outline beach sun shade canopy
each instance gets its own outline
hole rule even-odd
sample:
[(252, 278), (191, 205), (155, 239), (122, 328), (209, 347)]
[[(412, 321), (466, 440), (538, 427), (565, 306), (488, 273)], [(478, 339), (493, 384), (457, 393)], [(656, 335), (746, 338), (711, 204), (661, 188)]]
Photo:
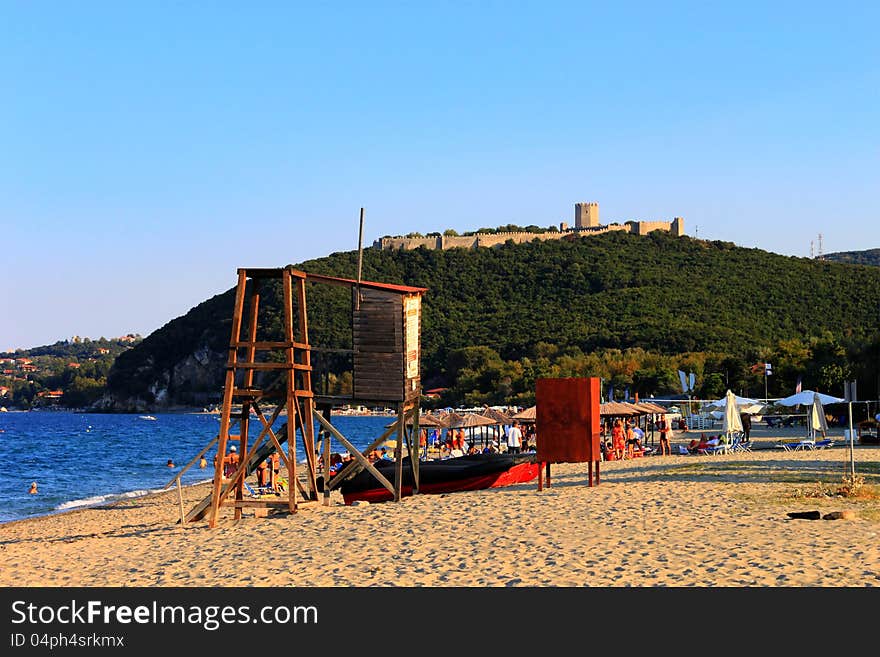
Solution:
[[(446, 426), (443, 421), (429, 414), (421, 414), (419, 418), (419, 427), (439, 428), (443, 428)], [(413, 426), (413, 421), (411, 417), (406, 420), (406, 426)], [(385, 425), (386, 429), (396, 425), (396, 422), (393, 422)]]
[(776, 404), (784, 406), (811, 405), (814, 401), (814, 395), (818, 395), (819, 401), (824, 405), (844, 402), (845, 399), (809, 390), (804, 390), (801, 392), (790, 396), (775, 402)]
[(512, 416), (512, 420), (513, 419), (523, 422), (536, 422), (536, 405), (535, 405), (517, 413)]
[(737, 398), (732, 391), (728, 390), (725, 397), (726, 403), (724, 409), (724, 413), (722, 427), (722, 432), (728, 435), (735, 432), (741, 432), (743, 428), (740, 416), (740, 409), (737, 402)]
[(452, 413), (445, 417), (445, 426), (448, 428), (472, 428), (486, 426), (498, 426), (498, 421), (479, 414), (473, 413), (466, 413), (460, 414), (456, 413)]
[(632, 405), (641, 410), (647, 414), (665, 414), (668, 412), (666, 408), (650, 402), (639, 402)]
[(742, 397), (734, 395), (729, 389), (727, 393), (722, 399), (711, 402), (709, 406), (721, 409), (726, 409), (729, 403), (728, 396), (732, 394), (739, 413), (756, 414), (761, 412), (766, 405), (762, 402), (749, 398)]
[(600, 404), (599, 413), (600, 411), (600, 417), (613, 417), (632, 416), (644, 414), (644, 413), (628, 404), (613, 401)]
[(827, 421), (825, 415), (823, 405), (819, 397), (819, 393), (814, 393), (814, 397), (811, 409), (808, 414), (807, 421), (809, 434), (811, 438), (815, 439), (816, 433), (821, 433), (824, 437), (828, 429)]
[(507, 425), (511, 424), (512, 418), (506, 413), (497, 409), (487, 407), (482, 413), (482, 415), (495, 421), (496, 424)]

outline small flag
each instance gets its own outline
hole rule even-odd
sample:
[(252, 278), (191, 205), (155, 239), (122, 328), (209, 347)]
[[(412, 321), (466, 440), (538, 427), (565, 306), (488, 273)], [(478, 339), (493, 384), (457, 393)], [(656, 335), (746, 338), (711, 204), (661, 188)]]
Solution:
[(759, 373), (766, 370), (766, 363), (760, 362), (752, 365), (750, 369), (752, 373)]
[(768, 375), (772, 375), (772, 365), (769, 363), (765, 363), (765, 374)]
[(685, 373), (681, 370), (678, 370), (678, 374), (682, 389), (682, 393), (688, 393), (688, 384)]
[(802, 391), (802, 380), (801, 376), (798, 376), (797, 383), (795, 389), (795, 394), (801, 393)]

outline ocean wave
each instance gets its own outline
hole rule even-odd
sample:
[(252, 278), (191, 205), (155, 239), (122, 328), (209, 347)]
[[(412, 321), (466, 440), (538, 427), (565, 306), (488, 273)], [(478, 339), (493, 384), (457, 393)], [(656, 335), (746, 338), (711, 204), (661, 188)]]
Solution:
[(145, 496), (154, 493), (163, 492), (164, 489), (148, 489), (146, 490), (136, 490), (117, 494), (99, 495), (86, 498), (68, 501), (56, 506), (54, 510), (61, 511), (82, 507), (90, 507), (109, 503), (125, 499)]
[[(73, 500), (64, 502), (55, 507), (53, 511), (63, 511), (80, 508), (92, 507), (111, 503), (125, 499), (140, 497), (147, 495), (167, 492), (167, 488), (158, 488), (156, 489), (149, 489), (135, 490), (122, 493), (118, 493), (102, 495), (98, 495), (86, 498)], [(212, 479), (204, 479), (186, 483), (181, 486), (185, 488), (202, 484), (209, 483)]]

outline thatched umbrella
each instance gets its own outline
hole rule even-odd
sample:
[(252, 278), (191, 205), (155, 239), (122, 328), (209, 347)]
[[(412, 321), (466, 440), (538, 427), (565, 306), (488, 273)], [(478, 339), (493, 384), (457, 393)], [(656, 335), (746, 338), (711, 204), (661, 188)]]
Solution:
[(496, 424), (503, 425), (507, 425), (511, 424), (512, 420), (511, 416), (506, 413), (490, 407), (486, 407), (482, 413), (482, 415), (496, 421), (495, 422)]
[(475, 413), (465, 413), (461, 414), (453, 412), (444, 417), (446, 429), (457, 429), (459, 428), (468, 429), (470, 438), (472, 443), (474, 429), (479, 427), (494, 426), (498, 425), (496, 421), (483, 415)]
[[(446, 426), (442, 419), (436, 417), (429, 414), (422, 414), (419, 418), (419, 426), (421, 427), (442, 428)], [(410, 427), (413, 426), (413, 418), (410, 417), (406, 420), (405, 425)], [(396, 421), (386, 425), (385, 424), (386, 429), (396, 425)]]
[[(420, 430), (424, 428), (434, 428), (441, 429), (446, 427), (444, 419), (428, 414), (420, 414), (419, 419), (419, 424)], [(390, 448), (396, 447), (396, 440), (392, 439), (387, 439), (384, 444)], [(406, 419), (405, 424), (406, 427), (412, 428), (414, 423), (412, 416), (411, 416)], [(390, 428), (396, 425), (396, 421), (385, 425), (385, 428)]]
[(520, 412), (513, 415), (511, 419), (515, 419), (522, 423), (534, 423), (536, 420), (536, 405), (531, 407), (527, 408)]
[[(494, 435), (492, 436), (493, 440), (499, 438), (503, 435), (503, 431), (502, 427), (512, 424), (513, 420), (510, 414), (487, 406), (481, 414), (493, 420), (494, 420), (496, 429), (493, 429)], [(484, 438), (484, 447), (486, 442)]]
[(600, 417), (629, 417), (640, 414), (642, 413), (630, 405), (624, 403), (612, 401), (600, 404)]
[(495, 421), (482, 415), (474, 413), (463, 413), (461, 414), (453, 412), (444, 418), (446, 428), (473, 428), (483, 426), (487, 426), (496, 425)]
[[(652, 420), (650, 430), (650, 443), (653, 447), (654, 441), (653, 420), (656, 415), (663, 415), (667, 413), (667, 409), (651, 402), (640, 401), (635, 403), (627, 403), (627, 405), (632, 407), (639, 412), (640, 415), (646, 416), (650, 415)], [(647, 437), (649, 427), (648, 427), (647, 418), (643, 430)]]

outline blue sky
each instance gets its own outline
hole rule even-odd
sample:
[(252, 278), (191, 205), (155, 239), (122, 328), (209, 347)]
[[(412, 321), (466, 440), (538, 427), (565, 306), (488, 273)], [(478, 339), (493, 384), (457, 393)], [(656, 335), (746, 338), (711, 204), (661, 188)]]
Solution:
[(233, 286), (238, 267), (274, 267), (357, 248), (359, 208), (365, 207), (364, 242), (406, 232), (572, 222), (575, 201), (598, 201), (602, 223), (684, 217), (687, 234), (807, 258), (812, 247), (826, 252), (880, 248), (880, 47), (876, 32), (880, 13), (877, 3), (741, 2), (732, 3), (524, 2), (64, 2), (0, 0), (0, 232), (4, 245), (0, 349), (28, 348), (79, 335), (97, 338), (134, 332), (147, 335), (202, 301)]

